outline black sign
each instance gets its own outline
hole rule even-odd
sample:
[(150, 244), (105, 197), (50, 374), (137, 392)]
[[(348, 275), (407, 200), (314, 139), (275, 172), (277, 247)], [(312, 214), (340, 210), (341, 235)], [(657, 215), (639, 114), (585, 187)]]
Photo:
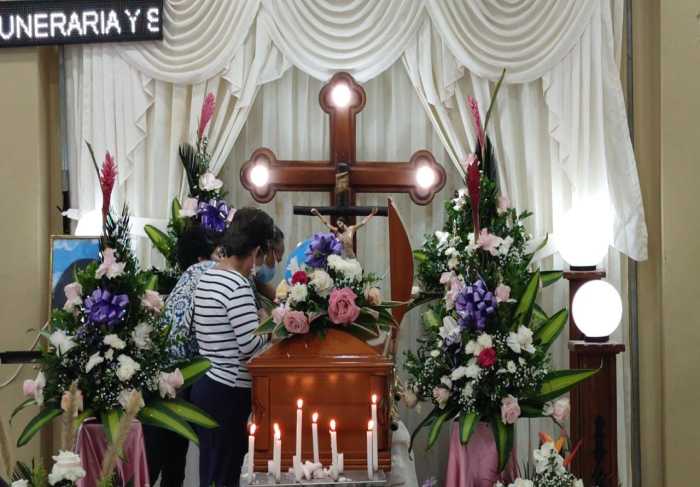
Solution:
[(60, 44), (154, 40), (162, 40), (163, 16), (163, 0), (33, 0), (25, 1), (0, 1), (0, 47)]

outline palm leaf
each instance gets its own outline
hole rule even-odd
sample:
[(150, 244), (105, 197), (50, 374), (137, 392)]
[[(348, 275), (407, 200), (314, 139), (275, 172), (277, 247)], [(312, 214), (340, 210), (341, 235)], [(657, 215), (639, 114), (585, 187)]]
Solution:
[(563, 329), (568, 319), (568, 312), (566, 309), (562, 309), (542, 324), (534, 334), (534, 339), (540, 343), (545, 351), (552, 345)]
[(536, 332), (540, 327), (545, 322), (550, 318), (543, 309), (536, 303), (534, 303), (532, 312), (531, 319), (529, 326), (533, 332)]
[(559, 370), (548, 373), (540, 389), (539, 393), (535, 396), (528, 398), (530, 400), (535, 400), (543, 403), (555, 399), (572, 389), (573, 387), (596, 374), (601, 369), (571, 369), (569, 370)]
[(199, 358), (192, 361), (186, 365), (180, 368), (184, 381), (183, 388), (189, 387), (191, 385), (202, 376), (211, 368), (211, 364), (209, 360), (204, 358)]
[(151, 406), (162, 409), (168, 410), (174, 413), (184, 420), (202, 427), (209, 429), (215, 428), (219, 426), (217, 422), (207, 413), (201, 409), (190, 403), (179, 399), (172, 399), (174, 400), (163, 401), (163, 400), (152, 403)]
[(513, 324), (513, 328), (516, 329), (520, 325), (524, 325), (529, 323), (531, 318), (532, 312), (539, 287), (540, 277), (539, 271), (536, 271), (531, 277), (522, 296), (517, 304), (514, 315)]
[(543, 287), (549, 286), (559, 281), (563, 276), (563, 271), (550, 270), (550, 271), (540, 271), (540, 277)]
[(460, 418), (460, 440), (461, 444), (466, 445), (474, 431), (479, 418), (479, 415), (475, 412), (467, 414), (463, 414)]
[(198, 437), (188, 423), (179, 417), (176, 413), (165, 408), (160, 408), (149, 406), (145, 406), (139, 413), (138, 418), (143, 423), (169, 430), (178, 434), (198, 445)]
[(62, 414), (62, 410), (54, 406), (45, 408), (33, 418), (28, 423), (19, 437), (16, 446), (21, 447), (27, 444), (35, 434), (54, 419)]
[(512, 450), (514, 438), (514, 425), (510, 424), (506, 425), (498, 415), (495, 415), (491, 421), (491, 425), (497, 448), (499, 461), (498, 471), (502, 472), (505, 468)]
[(454, 416), (455, 410), (453, 409), (445, 410), (445, 411), (437, 417), (430, 430), (428, 437), (427, 449), (430, 450), (435, 443), (439, 437), (442, 427), (447, 420)]

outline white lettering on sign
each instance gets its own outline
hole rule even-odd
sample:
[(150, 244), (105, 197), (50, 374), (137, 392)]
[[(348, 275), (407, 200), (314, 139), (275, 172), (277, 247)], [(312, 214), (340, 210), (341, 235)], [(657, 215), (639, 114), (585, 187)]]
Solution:
[(48, 21), (48, 13), (36, 13), (34, 16), (34, 38), (47, 38), (49, 35), (48, 30), (49, 26)]
[(159, 32), (160, 28), (159, 26), (160, 22), (159, 10), (156, 8), (150, 8), (147, 12), (147, 18), (148, 22), (147, 25), (147, 29), (151, 32)]
[[(0, 37), (4, 40), (9, 40), (14, 34), (14, 27), (15, 23), (14, 20), (14, 16), (9, 16), (4, 18), (0, 16)], [(9, 28), (7, 30), (6, 28), (9, 24)]]
[(110, 10), (107, 21), (106, 28), (104, 33), (108, 35), (113, 28), (118, 34), (121, 34), (121, 28), (119, 20), (117, 14), (114, 10)]
[(18, 15), (16, 17), (17, 28), (17, 32), (16, 34), (18, 39), (21, 37), (20, 30), (22, 30), (27, 38), (33, 38), (32, 25), (32, 16), (27, 16), (26, 22), (22, 17)]
[(86, 36), (88, 32), (88, 27), (92, 27), (93, 32), (95, 35), (99, 35), (98, 26), (99, 16), (97, 12), (93, 11), (85, 11), (82, 16), (83, 30)]
[(84, 32), (78, 14), (75, 12), (73, 12), (70, 17), (68, 30), (67, 32), (67, 36), (71, 36), (74, 30), (80, 36), (82, 36)]
[(131, 32), (132, 34), (136, 32), (136, 22), (139, 16), (140, 16), (141, 11), (142, 10), (138, 9), (132, 14), (129, 9), (125, 9), (124, 11), (130, 22), (130, 26)]
[(65, 24), (67, 19), (65, 14), (61, 12), (52, 12), (50, 15), (50, 33), (51, 37), (58, 37), (55, 31), (58, 31), (62, 37), (66, 36)]

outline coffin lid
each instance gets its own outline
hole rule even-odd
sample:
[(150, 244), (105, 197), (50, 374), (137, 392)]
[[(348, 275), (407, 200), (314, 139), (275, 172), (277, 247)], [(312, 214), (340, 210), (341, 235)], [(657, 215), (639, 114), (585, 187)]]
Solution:
[(393, 367), (393, 361), (379, 353), (374, 348), (358, 338), (343, 331), (331, 328), (323, 338), (315, 334), (300, 335), (278, 342), (249, 362), (248, 367), (252, 374), (261, 369), (284, 368), (291, 370), (303, 368), (324, 369), (336, 369), (343, 366), (350, 366), (363, 368), (380, 369)]

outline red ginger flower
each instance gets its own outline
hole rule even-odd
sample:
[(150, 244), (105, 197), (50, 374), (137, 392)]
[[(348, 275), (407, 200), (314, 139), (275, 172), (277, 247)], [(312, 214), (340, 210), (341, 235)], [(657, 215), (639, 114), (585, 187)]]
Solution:
[(212, 93), (208, 93), (204, 100), (202, 107), (199, 121), (199, 125), (197, 134), (199, 139), (201, 140), (204, 134), (204, 132), (213, 115), (215, 108), (215, 97)]
[(103, 218), (105, 218), (109, 212), (109, 208), (110, 204), (112, 191), (116, 181), (117, 173), (117, 165), (110, 153), (107, 151), (101, 170), (99, 177), (99, 180), (103, 198), (102, 209)]
[(481, 122), (480, 114), (477, 101), (472, 97), (468, 95), (468, 102), (470, 106), (475, 132), (482, 151), (486, 150), (485, 149), (485, 136), (483, 128)]
[(479, 212), (480, 194), (480, 182), (479, 159), (475, 154), (470, 154), (467, 160), (466, 166), (467, 178), (467, 187), (471, 203), (473, 230), (474, 228), (474, 235), (478, 236), (480, 232)]

